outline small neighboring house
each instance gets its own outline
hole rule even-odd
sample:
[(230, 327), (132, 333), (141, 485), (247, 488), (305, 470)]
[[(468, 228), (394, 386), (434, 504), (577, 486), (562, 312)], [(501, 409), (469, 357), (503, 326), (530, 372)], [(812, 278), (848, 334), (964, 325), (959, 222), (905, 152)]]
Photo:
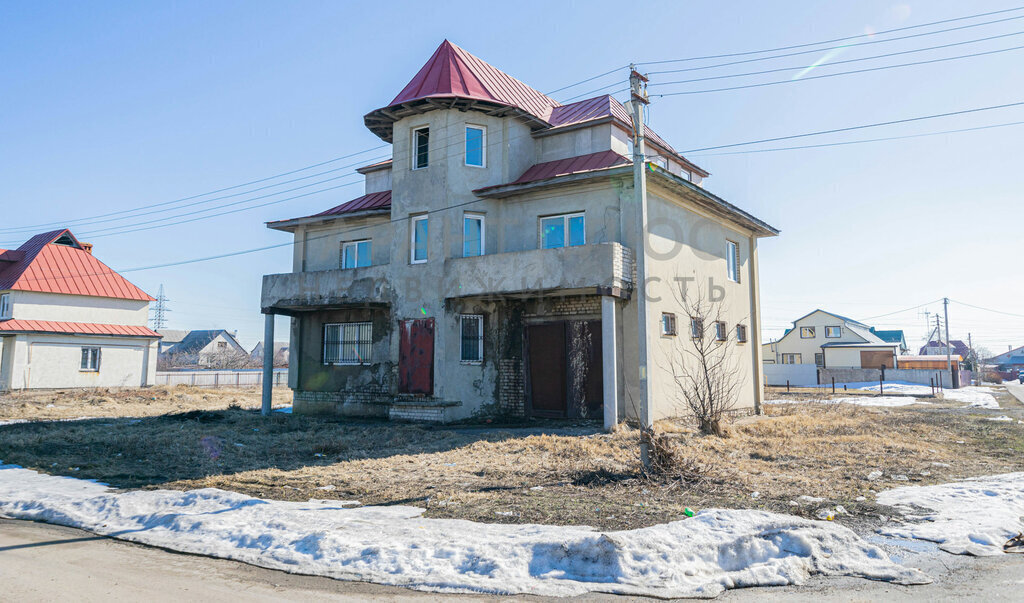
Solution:
[[(788, 364), (812, 364), (825, 368), (878, 368), (883, 365), (889, 368), (895, 368), (895, 358), (906, 342), (902, 331), (878, 331), (861, 322), (839, 315), (818, 309), (796, 320), (792, 329), (787, 330), (784, 336), (776, 341), (763, 344), (763, 354), (765, 363)], [(886, 338), (881, 338), (880, 333), (886, 333)]]
[(1001, 371), (1019, 371), (1024, 370), (1024, 346), (1016, 348), (1012, 348), (1001, 354), (992, 357), (986, 361), (986, 364), (995, 365)]
[(179, 343), (188, 335), (189, 331), (185, 330), (163, 329), (157, 329), (157, 331), (162, 337), (159, 346), (159, 353), (162, 355), (167, 354), (175, 345)]
[(150, 303), (154, 299), (96, 258), (90, 244), (81, 242), (66, 228), (34, 236), (15, 250), (0, 250), (0, 390), (36, 388), (99, 387), (137, 387), (154, 384), (160, 335), (147, 327)]
[[(274, 344), (274, 350), (273, 363), (275, 367), (287, 367), (289, 362), (289, 342), (276, 341)], [(255, 363), (263, 363), (264, 343), (259, 341), (250, 352), (250, 356)]]
[(189, 364), (201, 366), (209, 366), (216, 363), (217, 356), (227, 356), (231, 354), (238, 354), (248, 357), (248, 352), (237, 342), (236, 333), (221, 329), (213, 330), (192, 330), (177, 344), (170, 348), (168, 354)]
[[(407, 85), (392, 100), (362, 117), (369, 131), (391, 146), (392, 159), (357, 169), (365, 178), (365, 195), (313, 215), (271, 222), (268, 227), (293, 236), (293, 271), (264, 276), (261, 308), (272, 328), (274, 315), (290, 315), (293, 361), (288, 375), (296, 413), (329, 413), (441, 421), (488, 415), (604, 418), (606, 425), (641, 414), (653, 419), (681, 414), (670, 362), (693, 330), (729, 340), (738, 371), (737, 410), (753, 409), (762, 399), (757, 253), (759, 239), (779, 234), (776, 229), (705, 189), (706, 171), (687, 159), (648, 126), (644, 126), (647, 224), (651, 224), (650, 249), (644, 246), (631, 151), (633, 130), (629, 110), (608, 94), (564, 105), (445, 40)], [(720, 323), (693, 323), (670, 291), (686, 279), (725, 299)], [(634, 283), (652, 283), (644, 305)], [(648, 358), (641, 367), (639, 343), (644, 340)]]
[[(936, 355), (947, 356), (947, 346), (941, 339), (936, 339), (930, 341), (920, 348), (919, 355)], [(961, 340), (951, 340), (952, 347), (950, 353), (954, 356), (959, 356), (963, 359), (969, 358), (971, 354), (969, 346)]]

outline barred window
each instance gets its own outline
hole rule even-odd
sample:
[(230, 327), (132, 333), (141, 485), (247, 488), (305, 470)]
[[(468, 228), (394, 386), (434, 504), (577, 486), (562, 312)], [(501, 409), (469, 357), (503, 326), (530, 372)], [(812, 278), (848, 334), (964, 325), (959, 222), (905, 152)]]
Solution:
[(747, 340), (747, 327), (744, 325), (736, 325), (736, 335), (738, 343), (745, 343)]
[(702, 340), (704, 336), (704, 324), (702, 318), (691, 317), (690, 324), (691, 337), (694, 339), (698, 339)]
[(460, 327), (461, 333), (461, 361), (464, 363), (477, 363), (482, 362), (483, 356), (483, 316), (479, 315), (461, 315)]
[(372, 325), (368, 321), (358, 323), (350, 323), (328, 324), (324, 325), (324, 364), (368, 364), (371, 358), (372, 342)]

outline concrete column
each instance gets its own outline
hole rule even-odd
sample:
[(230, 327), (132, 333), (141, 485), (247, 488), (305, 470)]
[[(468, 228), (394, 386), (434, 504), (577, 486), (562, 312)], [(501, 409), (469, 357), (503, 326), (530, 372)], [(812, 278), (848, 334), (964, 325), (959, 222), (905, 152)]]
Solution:
[(619, 366), (617, 360), (617, 344), (616, 303), (615, 298), (610, 296), (602, 296), (602, 352), (604, 428), (610, 431), (618, 422), (618, 382)]
[(757, 238), (752, 235), (749, 239), (750, 255), (748, 261), (749, 267), (750, 309), (750, 317), (748, 333), (748, 341), (751, 346), (752, 372), (754, 382), (754, 409), (756, 414), (761, 415), (764, 395), (764, 375), (761, 330), (761, 314), (759, 284), (759, 264)]
[(263, 353), (262, 407), (261, 411), (263, 416), (270, 416), (272, 405), (273, 375), (275, 314), (269, 313), (265, 316), (264, 348)]

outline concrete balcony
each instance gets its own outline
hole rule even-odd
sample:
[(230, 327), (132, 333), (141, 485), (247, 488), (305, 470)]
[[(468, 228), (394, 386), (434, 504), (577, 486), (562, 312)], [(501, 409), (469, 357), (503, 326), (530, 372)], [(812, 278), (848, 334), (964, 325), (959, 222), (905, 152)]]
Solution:
[(635, 270), (632, 251), (616, 242), (562, 248), (530, 250), (464, 258), (451, 258), (446, 260), (444, 291), (448, 298), (491, 296), (537, 295), (556, 291), (561, 294), (584, 293), (596, 293), (626, 297), (633, 288)]
[(263, 280), (261, 306), (263, 313), (293, 314), (304, 311), (358, 306), (373, 307), (385, 306), (390, 295), (389, 265), (378, 265), (360, 268), (264, 275)]

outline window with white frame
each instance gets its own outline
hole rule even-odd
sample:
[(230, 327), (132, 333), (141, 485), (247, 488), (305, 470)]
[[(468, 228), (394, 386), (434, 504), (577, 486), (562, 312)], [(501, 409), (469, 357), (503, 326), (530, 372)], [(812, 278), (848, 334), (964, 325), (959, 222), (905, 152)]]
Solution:
[(12, 309), (11, 296), (8, 292), (4, 294), (0, 295), (0, 319), (6, 319), (11, 318), (12, 314)]
[(738, 244), (732, 241), (726, 241), (727, 251), (727, 261), (728, 265), (727, 269), (728, 273), (727, 275), (728, 279), (734, 282), (740, 282), (739, 249)]
[(736, 325), (736, 337), (738, 343), (747, 343), (747, 327), (744, 325)]
[(704, 329), (703, 320), (699, 318), (691, 317), (690, 324), (691, 334), (691, 338), (696, 339), (703, 339)]
[(428, 258), (428, 217), (424, 215), (412, 217), (411, 222), (410, 235), (411, 253), (410, 260), (413, 264), (426, 262)]
[(80, 370), (86, 372), (96, 372), (100, 371), (101, 347), (81, 347), (81, 361)]
[(806, 339), (812, 339), (816, 337), (816, 331), (815, 327), (800, 327), (800, 337)]
[(786, 354), (782, 354), (782, 364), (802, 364), (802, 359), (801, 354), (797, 353), (795, 354), (790, 353)]
[(366, 240), (343, 242), (341, 252), (341, 268), (346, 269), (362, 267), (367, 267), (371, 265), (372, 247), (372, 241), (368, 239)]
[(466, 213), (464, 216), (464, 230), (463, 234), (464, 238), (463, 253), (463, 257), (470, 257), (484, 255), (485, 220), (483, 214), (476, 214)]
[(842, 338), (842, 326), (825, 326), (825, 338)]
[(421, 127), (413, 130), (412, 135), (412, 170), (420, 169), (428, 167), (429, 163), (429, 127)]
[(475, 167), (485, 167), (486, 153), (486, 129), (482, 126), (467, 125), (465, 132), (465, 165)]
[(674, 313), (662, 313), (661, 330), (662, 335), (669, 336), (673, 336), (677, 335), (676, 316)]
[(372, 346), (372, 324), (368, 322), (355, 322), (351, 323), (343, 323), (325, 324), (323, 328), (323, 364), (328, 365), (349, 365), (368, 364), (371, 358)]
[(540, 228), (541, 248), (546, 249), (584, 245), (586, 241), (585, 230), (585, 220), (584, 213), (575, 213), (544, 217), (540, 218)]
[(727, 340), (727, 327), (725, 322), (719, 321), (715, 321), (715, 332), (716, 340), (721, 342)]
[(482, 362), (483, 358), (483, 315), (460, 315), (460, 321), (461, 343), (461, 354), (460, 358), (462, 363), (475, 364)]

